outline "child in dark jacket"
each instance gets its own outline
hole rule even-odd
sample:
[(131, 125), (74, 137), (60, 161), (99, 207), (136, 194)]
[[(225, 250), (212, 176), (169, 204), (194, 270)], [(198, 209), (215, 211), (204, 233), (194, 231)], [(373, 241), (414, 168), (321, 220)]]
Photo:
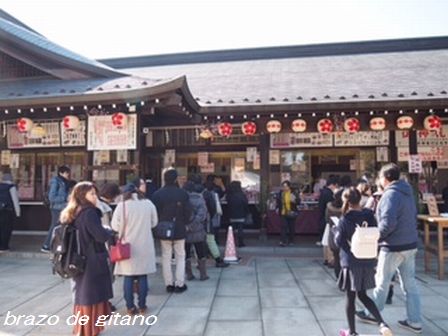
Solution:
[(382, 318), (374, 302), (367, 296), (366, 291), (375, 287), (375, 259), (357, 259), (352, 253), (350, 247), (351, 240), (357, 225), (361, 226), (365, 222), (370, 226), (377, 226), (373, 211), (366, 209), (362, 209), (360, 205), (361, 195), (357, 188), (352, 187), (344, 190), (342, 196), (343, 202), (342, 213), (343, 215), (339, 223), (335, 239), (336, 244), (340, 247), (340, 260), (341, 270), (338, 281), (339, 288), (347, 293), (346, 313), (350, 330), (341, 330), (339, 336), (349, 336), (358, 335), (355, 329), (355, 300), (357, 296), (379, 323), (381, 336), (392, 336), (391, 331)]

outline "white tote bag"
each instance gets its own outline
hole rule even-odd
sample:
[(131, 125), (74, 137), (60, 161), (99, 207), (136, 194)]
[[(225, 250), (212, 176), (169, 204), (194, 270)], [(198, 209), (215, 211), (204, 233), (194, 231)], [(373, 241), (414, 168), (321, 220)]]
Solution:
[(325, 246), (329, 246), (330, 232), (330, 225), (327, 223), (325, 227), (325, 228), (321, 242), (322, 245)]

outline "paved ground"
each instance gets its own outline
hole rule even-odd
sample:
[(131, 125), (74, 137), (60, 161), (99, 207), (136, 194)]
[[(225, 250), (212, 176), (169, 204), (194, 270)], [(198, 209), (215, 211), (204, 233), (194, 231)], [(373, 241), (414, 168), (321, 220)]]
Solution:
[[(118, 335), (189, 336), (196, 335), (207, 336), (242, 335), (246, 336), (337, 335), (340, 328), (346, 326), (343, 294), (336, 288), (332, 270), (321, 265), (320, 250), (311, 244), (305, 246), (282, 249), (271, 246), (251, 247), (242, 250), (243, 262), (223, 270), (209, 266), (209, 274), (211, 279), (205, 282), (196, 281), (188, 282), (189, 290), (182, 294), (166, 294), (159, 267), (158, 273), (150, 276), (149, 313), (158, 315), (158, 322), (153, 326), (108, 326), (103, 335)], [(66, 325), (65, 320), (71, 313), (72, 308), (69, 282), (61, 280), (51, 274), (48, 260), (44, 258), (29, 258), (34, 254), (12, 254), (0, 256), (0, 335), (71, 335), (71, 328)], [(448, 280), (438, 281), (434, 273), (426, 274), (422, 272), (423, 261), (420, 255), (417, 261), (419, 271), (418, 276), (422, 299), (425, 322), (423, 335), (448, 335)], [(61, 321), (54, 326), (27, 326), (22, 323), (17, 326), (4, 326), (8, 310), (15, 315), (25, 315), (56, 314)], [(405, 312), (403, 296), (398, 288), (393, 304), (385, 309), (384, 314), (396, 335), (412, 335), (397, 326), (397, 320), (403, 318)], [(121, 314), (125, 309), (122, 297), (122, 278), (115, 281), (115, 304)], [(368, 335), (378, 333), (375, 327), (358, 322), (358, 331)]]

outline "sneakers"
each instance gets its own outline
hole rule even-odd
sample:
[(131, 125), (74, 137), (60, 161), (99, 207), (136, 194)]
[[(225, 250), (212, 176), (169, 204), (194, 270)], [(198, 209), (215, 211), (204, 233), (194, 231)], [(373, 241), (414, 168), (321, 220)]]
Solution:
[(175, 286), (171, 285), (167, 285), (169, 286), (166, 286), (166, 291), (169, 293), (173, 293), (175, 290)]
[(378, 323), (378, 321), (373, 317), (369, 315), (368, 315), (363, 311), (357, 311), (355, 314), (359, 320), (360, 320), (365, 323), (377, 325)]
[(416, 327), (411, 325), (406, 321), (408, 320), (404, 320), (402, 321), (398, 321), (399, 326), (403, 328), (411, 331), (418, 334), (422, 333), (422, 327)]
[(286, 244), (284, 242), (280, 242), (279, 245), (281, 247), (286, 247)]
[(41, 252), (46, 253), (50, 253), (50, 249), (48, 247), (42, 246), (42, 248), (40, 250)]
[(176, 286), (174, 290), (175, 293), (182, 293), (186, 291), (187, 290), (187, 286), (184, 284), (182, 287)]
[(350, 330), (341, 330), (340, 329), (339, 336), (359, 336), (359, 334), (357, 333), (352, 333), (352, 334), (348, 331)]
[(380, 324), (380, 328), (379, 330), (381, 335), (384, 336), (393, 336), (391, 329), (385, 324), (383, 323)]

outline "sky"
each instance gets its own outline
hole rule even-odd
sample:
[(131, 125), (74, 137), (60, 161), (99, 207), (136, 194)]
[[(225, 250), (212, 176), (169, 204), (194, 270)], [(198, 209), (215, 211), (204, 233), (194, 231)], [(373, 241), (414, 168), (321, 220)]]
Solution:
[(54, 42), (82, 55), (96, 59), (184, 52), (323, 43), (448, 35), (448, 25), (446, 17), (448, 10), (448, 0), (295, 0), (96, 0), (0, 0), (0, 8), (4, 10)]

